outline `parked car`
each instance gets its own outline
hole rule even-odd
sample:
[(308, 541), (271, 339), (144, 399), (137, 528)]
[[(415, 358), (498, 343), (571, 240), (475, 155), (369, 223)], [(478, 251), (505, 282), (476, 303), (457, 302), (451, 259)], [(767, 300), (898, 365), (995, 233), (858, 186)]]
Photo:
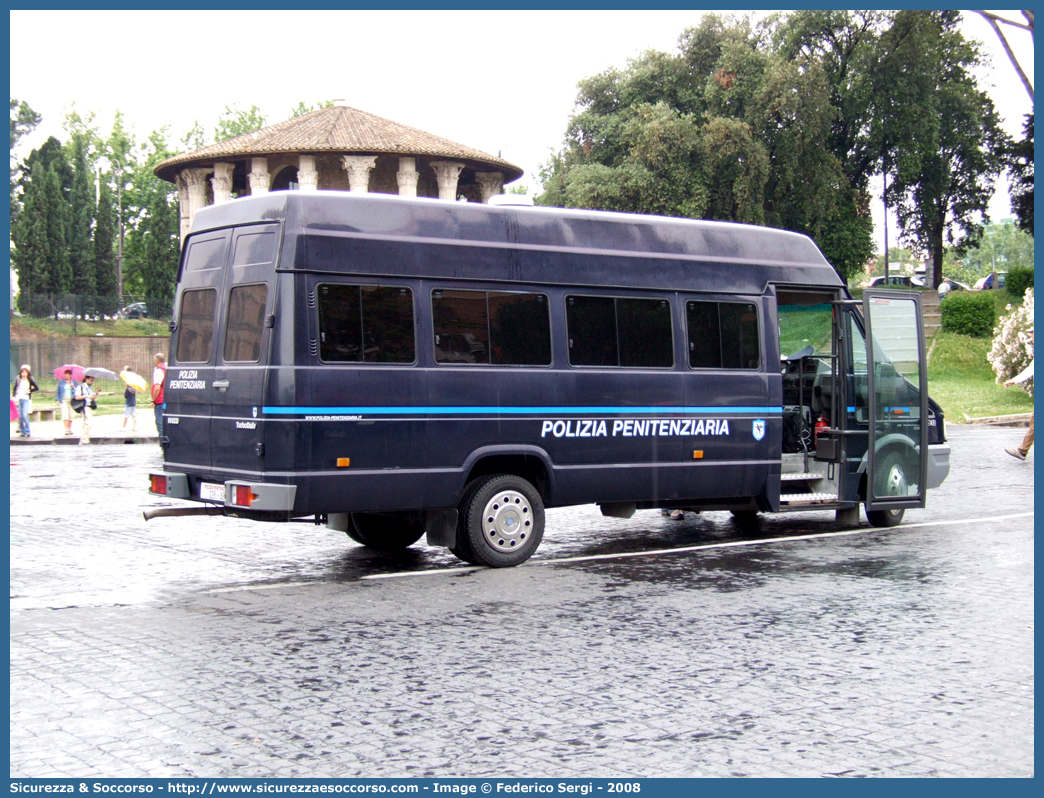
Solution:
[(923, 287), (923, 281), (918, 278), (905, 275), (876, 276), (868, 282), (866, 288), (902, 288), (911, 289)]
[(993, 272), (977, 281), (974, 287), (978, 290), (991, 290), (1005, 287), (1007, 272), (1003, 271), (999, 272)]
[(137, 303), (133, 303), (122, 309), (118, 314), (120, 318), (127, 319), (131, 319), (148, 318), (147, 304), (142, 301)]

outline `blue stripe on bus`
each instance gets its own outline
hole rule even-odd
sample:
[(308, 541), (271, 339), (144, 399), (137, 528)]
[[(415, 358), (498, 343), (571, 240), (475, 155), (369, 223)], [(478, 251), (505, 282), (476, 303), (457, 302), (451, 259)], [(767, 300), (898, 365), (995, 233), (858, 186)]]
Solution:
[(755, 407), (534, 407), (493, 406), (485, 407), (451, 407), (447, 406), (409, 407), (279, 407), (267, 406), (261, 408), (263, 413), (270, 415), (416, 415), (437, 414), (456, 415), (480, 414), (523, 415), (567, 415), (590, 414), (626, 415), (647, 414), (712, 414), (716, 415), (739, 414), (780, 415), (782, 411), (781, 406)]

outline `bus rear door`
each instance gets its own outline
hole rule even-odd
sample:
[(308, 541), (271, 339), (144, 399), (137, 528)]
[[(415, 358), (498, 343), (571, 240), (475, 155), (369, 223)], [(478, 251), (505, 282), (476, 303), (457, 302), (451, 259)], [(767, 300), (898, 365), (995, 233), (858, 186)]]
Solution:
[(239, 227), (232, 231), (229, 264), (226, 268), (218, 321), (216, 357), (212, 386), (208, 388), (212, 410), (211, 431), (212, 470), (219, 478), (229, 471), (238, 474), (262, 472), (264, 459), (262, 407), (266, 373), (268, 341), (274, 319), (269, 314), (274, 301), (275, 263), (279, 247), (280, 227), (277, 223)]

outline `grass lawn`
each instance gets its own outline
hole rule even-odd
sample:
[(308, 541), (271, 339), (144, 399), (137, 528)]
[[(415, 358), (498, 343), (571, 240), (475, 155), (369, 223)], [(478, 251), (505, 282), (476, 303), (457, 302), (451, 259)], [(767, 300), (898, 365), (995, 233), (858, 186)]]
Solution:
[(964, 416), (979, 417), (1033, 412), (1033, 399), (1020, 386), (1006, 388), (996, 382), (995, 374), (987, 359), (992, 343), (991, 338), (979, 338), (940, 332), (931, 346), (928, 371), (930, 396), (942, 406), (946, 420), (956, 423), (965, 422)]

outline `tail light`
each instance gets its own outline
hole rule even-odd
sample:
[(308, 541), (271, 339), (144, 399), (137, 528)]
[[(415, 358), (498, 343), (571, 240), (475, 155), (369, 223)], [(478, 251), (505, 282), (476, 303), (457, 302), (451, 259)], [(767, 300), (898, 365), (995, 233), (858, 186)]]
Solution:
[(234, 485), (232, 492), (232, 504), (244, 507), (249, 507), (253, 500), (257, 498), (256, 494), (253, 494), (249, 486), (245, 485)]
[(152, 474), (150, 477), (150, 492), (154, 494), (167, 495), (167, 481), (166, 477), (162, 475)]

